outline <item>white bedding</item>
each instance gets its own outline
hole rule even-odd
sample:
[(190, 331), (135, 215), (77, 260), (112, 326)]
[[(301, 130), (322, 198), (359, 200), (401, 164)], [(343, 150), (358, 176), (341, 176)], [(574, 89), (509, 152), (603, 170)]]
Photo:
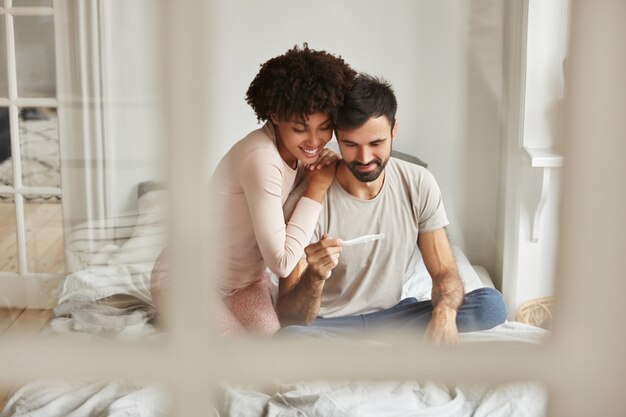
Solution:
[[(493, 388), (477, 385), (461, 385), (451, 388), (431, 382), (399, 381), (368, 382), (364, 381), (342, 382), (301, 382), (289, 384), (277, 384), (264, 390), (223, 385), (223, 395), (214, 415), (227, 416), (361, 416), (365, 417), (404, 416), (442, 416), (541, 417), (546, 413), (547, 395), (540, 385), (528, 383), (516, 383)], [(125, 381), (39, 381), (24, 385), (12, 395), (0, 417), (43, 416), (47, 417), (120, 416), (167, 416), (170, 402), (167, 393), (156, 386), (144, 386)], [(117, 308), (110, 305), (117, 297), (110, 297), (97, 303), (89, 303), (67, 300), (58, 312), (62, 314), (73, 313), (55, 318), (49, 329), (52, 334), (77, 337), (112, 338), (123, 340), (134, 340), (161, 336), (150, 323), (152, 307), (133, 297), (136, 305), (129, 308)], [(487, 331), (461, 335), (461, 343), (473, 343), (489, 341), (509, 341), (539, 343), (548, 333), (544, 330), (516, 322), (509, 322)], [(86, 299), (96, 292), (92, 289), (83, 293), (75, 291), (76, 299)]]
[[(530, 383), (518, 383), (495, 387), (475, 385), (461, 385), (451, 388), (431, 382), (420, 383), (413, 381), (345, 381), (341, 382), (317, 382), (277, 383), (261, 389), (223, 385), (223, 394), (214, 414), (222, 416), (361, 416), (365, 417), (406, 416), (445, 416), (538, 417), (546, 414), (547, 395), (543, 387)], [(134, 275), (119, 266), (108, 266), (80, 272), (69, 277), (61, 295), (62, 301), (55, 311), (59, 316), (52, 321), (48, 329), (49, 334), (96, 338), (112, 338), (128, 341), (162, 336), (151, 324), (155, 311), (147, 299), (146, 276)], [(0, 417), (39, 416), (53, 417), (112, 416), (168, 416), (169, 398), (164, 391), (154, 386), (142, 386), (122, 381), (41, 381), (28, 384), (14, 393)], [(461, 343), (476, 343), (492, 341), (540, 343), (548, 333), (542, 329), (516, 322), (508, 322), (488, 331), (460, 334)], [(109, 272), (114, 278), (115, 285), (104, 285), (103, 280)], [(124, 290), (123, 294), (110, 293)]]
[(127, 417), (131, 416), (152, 417), (163, 417), (169, 415), (164, 411), (169, 409), (169, 399), (162, 389), (154, 386), (144, 387), (135, 384), (122, 381), (94, 381), (75, 380), (71, 381), (53, 380), (46, 380), (29, 383), (18, 389), (10, 399), (0, 417), (18, 416), (23, 417), (97, 417), (101, 416), (114, 417)]
[[(253, 416), (276, 417), (290, 416), (377, 417), (419, 416), (438, 417), (539, 417), (546, 415), (548, 398), (546, 390), (540, 384), (523, 381), (495, 386), (476, 384), (464, 384), (449, 386), (432, 382), (401, 381), (317, 381), (316, 382), (276, 383), (263, 387), (256, 387), (224, 385), (221, 401), (218, 405), (218, 413), (223, 416)], [(500, 342), (505, 341), (513, 342), (540, 343), (549, 334), (545, 330), (518, 322), (507, 322), (490, 330), (460, 334), (460, 343)]]
[[(254, 389), (224, 385), (222, 399), (214, 413), (223, 416), (435, 416), (541, 416), (545, 414), (547, 398), (544, 390), (535, 384), (519, 383), (492, 388), (481, 386), (458, 386), (450, 388), (431, 382), (393, 381), (376, 382), (348, 381), (344, 382), (322, 382), (274, 383), (271, 389)], [(68, 276), (59, 296), (59, 305), (55, 310), (56, 315), (45, 332), (63, 337), (102, 338), (129, 341), (163, 336), (152, 324), (155, 312), (149, 295), (149, 283), (151, 266), (164, 243), (162, 224), (154, 210), (157, 199), (142, 197), (138, 221), (126, 241), (103, 242), (101, 247), (106, 249), (105, 253), (78, 254), (75, 259), (100, 259), (100, 266), (83, 269)], [(138, 385), (122, 381), (39, 381), (24, 385), (12, 395), (0, 417), (40, 416), (44, 417), (121, 416), (168, 416), (169, 398), (159, 387)], [(478, 343), (486, 341), (509, 341), (539, 343), (548, 333), (541, 329), (511, 321), (490, 330), (460, 335), (461, 343)], [(405, 285), (403, 296), (414, 296), (421, 300), (430, 297), (430, 280), (422, 263), (416, 262)], [(463, 253), (455, 247), (459, 270), (467, 291), (491, 284), (482, 281)]]
[[(547, 394), (541, 386), (529, 383), (510, 384), (493, 388), (479, 385), (461, 385), (451, 388), (431, 382), (420, 383), (413, 381), (345, 381), (341, 382), (319, 382), (275, 383), (262, 389), (222, 385), (223, 393), (214, 415), (225, 416), (360, 416), (364, 417), (407, 416), (445, 416), (538, 417), (546, 414)], [(143, 386), (125, 381), (39, 381), (24, 385), (13, 394), (0, 417), (25, 417), (142, 416), (159, 417), (168, 415), (170, 400), (167, 394), (157, 386)], [(106, 295), (111, 291), (102, 289), (102, 268), (95, 275), (88, 271), (73, 275), (62, 296), (64, 300), (55, 311), (59, 316), (54, 319), (48, 329), (49, 334), (96, 338), (111, 338), (128, 341), (160, 336), (151, 323), (154, 313), (153, 307), (145, 300), (128, 294)], [(509, 322), (487, 331), (464, 334), (460, 336), (461, 343), (476, 343), (490, 341), (541, 342), (547, 334), (545, 330), (516, 322)], [(139, 286), (134, 293), (141, 294), (144, 287)]]
[[(406, 274), (401, 298), (414, 297), (419, 301), (427, 300), (431, 299), (432, 285), (432, 281), (423, 261), (418, 253), (412, 263)], [(464, 287), (465, 293), (467, 293), (486, 286), (493, 287), (493, 284), (483, 267), (479, 267), (483, 275), (483, 279), (479, 276), (474, 267), (460, 248), (456, 246), (452, 246), (453, 253), (456, 260), (457, 268)]]
[(305, 382), (290, 384), (277, 385), (272, 393), (265, 393), (260, 390), (225, 387), (223, 401), (219, 408), (220, 416), (260, 416), (269, 417), (298, 416), (351, 417), (355, 416), (370, 417), (426, 416), (431, 417), (518, 417), (545, 416), (547, 399), (545, 390), (541, 386), (530, 383), (518, 383), (492, 387), (476, 385), (461, 385), (449, 388), (444, 385), (430, 382), (420, 383), (413, 381), (349, 381), (345, 382)]

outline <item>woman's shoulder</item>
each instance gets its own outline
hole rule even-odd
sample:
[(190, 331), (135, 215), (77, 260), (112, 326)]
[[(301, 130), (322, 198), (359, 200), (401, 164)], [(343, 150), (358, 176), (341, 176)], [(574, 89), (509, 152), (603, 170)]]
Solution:
[(238, 160), (242, 160), (251, 155), (258, 153), (265, 157), (280, 157), (277, 150), (274, 139), (267, 127), (268, 126), (263, 126), (250, 132), (233, 146), (229, 152), (236, 154)]
[(245, 136), (237, 141), (221, 158), (216, 168), (212, 177), (231, 177), (242, 172), (253, 168), (251, 165), (257, 165), (262, 164), (275, 165), (280, 162), (280, 156), (274, 143), (273, 139), (269, 134), (265, 126), (263, 126), (250, 132)]
[(274, 139), (266, 125), (261, 127), (250, 132), (236, 143), (231, 150), (234, 151), (242, 151), (248, 153), (258, 151), (263, 152), (278, 153)]

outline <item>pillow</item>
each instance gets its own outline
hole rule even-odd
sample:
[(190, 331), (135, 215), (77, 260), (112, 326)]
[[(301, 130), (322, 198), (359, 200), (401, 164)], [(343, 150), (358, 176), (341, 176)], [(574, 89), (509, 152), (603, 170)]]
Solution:
[(142, 197), (142, 196), (147, 193), (151, 191), (158, 190), (163, 190), (165, 189), (165, 185), (163, 183), (155, 181), (145, 181), (140, 183), (139, 182), (137, 189), (137, 196), (140, 201)]
[(428, 165), (428, 164), (417, 157), (396, 150), (392, 150), (391, 155), (391, 156), (411, 163), (422, 166), (427, 169)]
[[(148, 303), (152, 303), (150, 280), (153, 267), (158, 256), (166, 244), (166, 213), (164, 209), (165, 191), (155, 188), (149, 190), (144, 188), (144, 192), (139, 196), (137, 213), (121, 216), (115, 219), (113, 228), (106, 228), (110, 222), (98, 222), (79, 228), (74, 235), (73, 248), (80, 257), (80, 268), (66, 278), (59, 294), (59, 303), (70, 301), (94, 301), (117, 294), (130, 294)], [(90, 244), (88, 227), (100, 226), (110, 237), (105, 245), (95, 247), (96, 253), (85, 252)]]
[(138, 202), (138, 213), (132, 234), (127, 241), (123, 243), (109, 261), (109, 265), (147, 264), (152, 267), (161, 251), (166, 245), (166, 223), (165, 196), (166, 191), (156, 189), (141, 195)]
[[(418, 301), (422, 301), (431, 299), (432, 285), (432, 280), (426, 268), (420, 253), (416, 250), (416, 255), (412, 261), (411, 266), (408, 268), (403, 287), (402, 298), (415, 297)], [(461, 249), (452, 245), (452, 250), (455, 257), (458, 271), (463, 284), (465, 293), (487, 286), (478, 275)]]

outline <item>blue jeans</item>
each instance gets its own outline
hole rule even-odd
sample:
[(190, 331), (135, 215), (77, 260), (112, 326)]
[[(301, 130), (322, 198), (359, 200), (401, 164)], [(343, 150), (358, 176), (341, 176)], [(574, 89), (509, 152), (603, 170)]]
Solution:
[[(383, 330), (391, 333), (425, 330), (431, 318), (433, 308), (430, 300), (419, 302), (414, 298), (405, 298), (393, 307), (372, 313), (334, 318), (316, 318), (310, 326), (293, 325), (285, 327), (278, 332), (279, 335), (304, 335), (316, 337), (329, 336), (367, 336), (370, 332)], [(465, 295), (464, 302), (457, 313), (456, 321), (459, 332), (468, 332), (489, 329), (504, 322), (507, 317), (507, 309), (502, 296), (496, 289), (486, 287), (475, 290)]]

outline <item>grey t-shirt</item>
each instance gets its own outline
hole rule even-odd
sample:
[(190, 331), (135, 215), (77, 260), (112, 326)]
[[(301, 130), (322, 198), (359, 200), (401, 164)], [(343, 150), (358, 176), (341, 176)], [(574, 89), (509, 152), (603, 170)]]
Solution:
[[(325, 232), (331, 237), (346, 240), (369, 234), (384, 233), (385, 239), (357, 245), (344, 247), (338, 263), (324, 287), (319, 317), (336, 317), (368, 313), (392, 307), (400, 301), (404, 276), (417, 249), (418, 232), (431, 232), (445, 227), (448, 223), (440, 191), (432, 174), (424, 168), (392, 157), (386, 166), (384, 184), (379, 194), (371, 200), (363, 200), (352, 196), (335, 181), (328, 191), (311, 241), (316, 243)], [(306, 186), (302, 183), (290, 196), (283, 207), (287, 218)]]

